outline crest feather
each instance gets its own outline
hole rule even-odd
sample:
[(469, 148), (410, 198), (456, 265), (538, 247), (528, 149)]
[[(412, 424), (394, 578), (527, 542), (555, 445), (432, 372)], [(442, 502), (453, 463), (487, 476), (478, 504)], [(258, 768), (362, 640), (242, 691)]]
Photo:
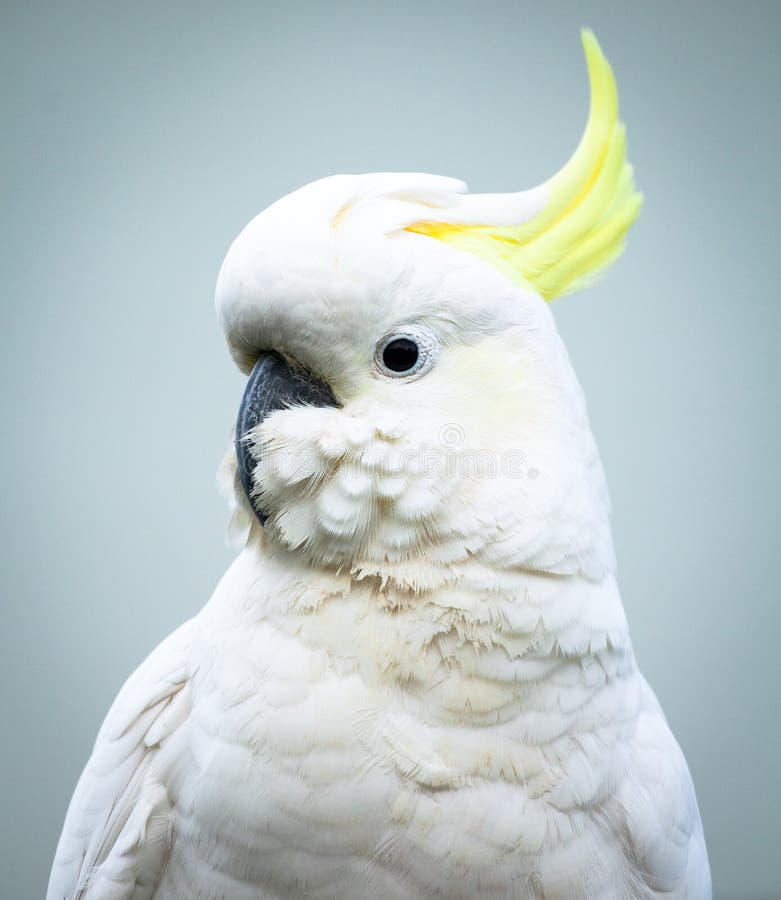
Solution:
[[(627, 162), (625, 128), (618, 118), (618, 97), (612, 70), (591, 30), (583, 29), (582, 38), (590, 80), (591, 97), (588, 121), (576, 152), (558, 173), (534, 190), (505, 195), (466, 195), (452, 210), (443, 210), (434, 218), (407, 225), (407, 230), (444, 241), (463, 251), (477, 255), (548, 300), (573, 291), (594, 279), (622, 252), (627, 232), (639, 213), (643, 198), (635, 189), (632, 166)], [(502, 223), (488, 218), (501, 198), (504, 210)], [(510, 223), (513, 207), (518, 213)], [(480, 219), (481, 207), (487, 218)]]

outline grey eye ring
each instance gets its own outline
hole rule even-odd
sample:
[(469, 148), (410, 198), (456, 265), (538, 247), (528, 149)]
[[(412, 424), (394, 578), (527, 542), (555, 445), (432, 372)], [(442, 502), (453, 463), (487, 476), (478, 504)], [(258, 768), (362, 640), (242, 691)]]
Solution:
[(392, 330), (377, 342), (374, 355), (374, 366), (377, 373), (385, 378), (394, 379), (414, 380), (427, 373), (434, 365), (438, 357), (441, 347), (439, 340), (432, 330), (422, 325), (408, 325)]

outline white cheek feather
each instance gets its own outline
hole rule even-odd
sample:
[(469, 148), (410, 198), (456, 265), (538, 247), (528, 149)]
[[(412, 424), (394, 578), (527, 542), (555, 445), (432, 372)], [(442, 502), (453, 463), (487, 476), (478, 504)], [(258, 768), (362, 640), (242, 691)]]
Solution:
[(444, 349), (437, 368), (412, 386), (369, 382), (360, 395), (342, 409), (322, 408), (279, 410), (267, 418), (251, 437), (258, 464), (255, 475), (257, 501), (270, 515), (264, 538), (300, 552), (313, 563), (344, 567), (357, 574), (393, 578), (412, 587), (429, 587), (458, 578), (465, 563), (496, 569), (527, 569), (599, 577), (614, 570), (604, 479), (579, 390), (554, 332), (546, 336), (551, 348), (541, 355), (541, 335), (536, 337), (533, 351), (518, 349), (518, 334), (512, 333), (486, 338), (473, 346)]

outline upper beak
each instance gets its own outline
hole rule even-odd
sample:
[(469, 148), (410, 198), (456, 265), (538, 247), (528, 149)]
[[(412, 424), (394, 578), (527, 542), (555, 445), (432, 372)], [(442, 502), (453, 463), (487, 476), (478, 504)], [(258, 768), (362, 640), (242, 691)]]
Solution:
[(269, 516), (261, 509), (254, 491), (253, 473), (257, 462), (251, 451), (248, 433), (275, 410), (298, 406), (327, 406), (336, 407), (340, 405), (329, 386), (305, 371), (291, 367), (285, 359), (273, 352), (262, 352), (249, 377), (239, 410), (236, 427), (235, 445), (240, 479), (246, 495), (262, 526)]

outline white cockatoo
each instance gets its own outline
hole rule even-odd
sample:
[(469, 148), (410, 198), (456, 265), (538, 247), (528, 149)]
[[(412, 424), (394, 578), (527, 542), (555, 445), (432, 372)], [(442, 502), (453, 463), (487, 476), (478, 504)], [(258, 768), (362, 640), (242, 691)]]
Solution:
[(581, 143), (563, 170), (539, 187), (523, 193), (474, 195), (460, 181), (420, 173), (326, 177), (282, 199), (254, 219), (232, 245), (219, 275), (216, 308), (234, 358), (249, 377), (229, 460), (237, 518), (246, 525), (246, 545), (202, 611), (165, 640), (128, 680), (108, 714), (70, 805), (52, 871), (48, 898), (116, 898), (585, 898), (710, 898), (710, 874), (701, 821), (687, 765), (649, 686), (638, 671), (616, 582), (607, 489), (581, 392), (546, 301), (583, 284), (617, 256), (641, 203), (626, 156), (613, 75), (592, 33), (583, 34), (591, 85), (591, 111)]

